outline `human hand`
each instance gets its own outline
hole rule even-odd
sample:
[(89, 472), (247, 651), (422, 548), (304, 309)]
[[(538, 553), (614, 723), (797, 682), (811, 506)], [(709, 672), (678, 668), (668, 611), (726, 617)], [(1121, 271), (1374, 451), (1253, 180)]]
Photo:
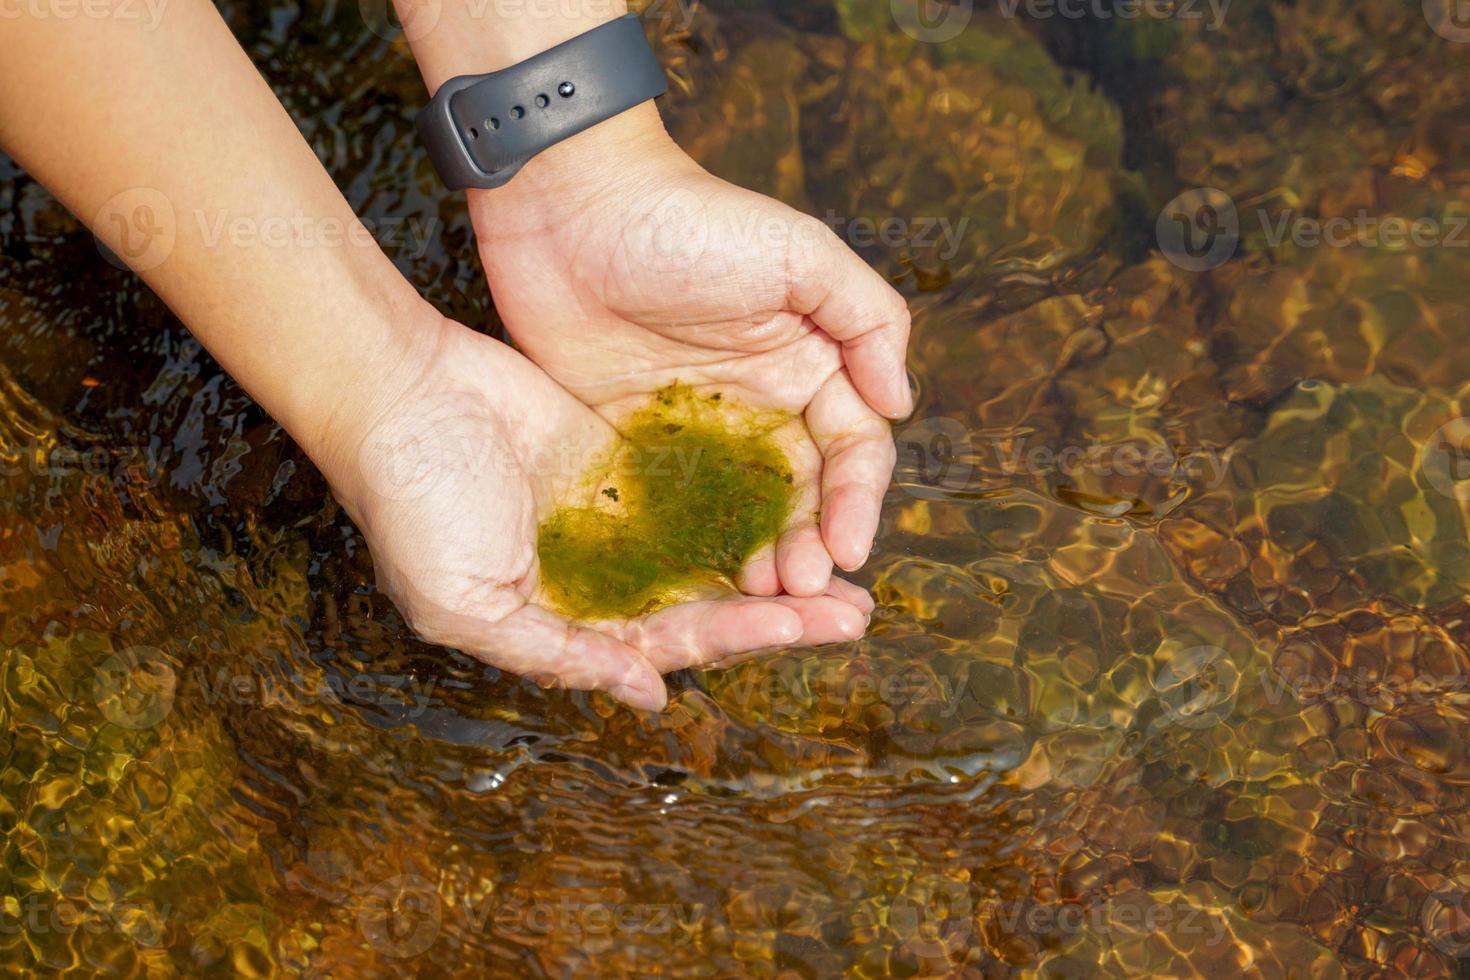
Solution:
[[(363, 410), (342, 413), (332, 420), (327, 446), (314, 454), (335, 492), (368, 541), (380, 586), (420, 635), (549, 686), (602, 690), (635, 707), (657, 710), (667, 701), (661, 674), (763, 648), (854, 639), (862, 634), (874, 604), (864, 590), (835, 579), (817, 596), (760, 598), (738, 595), (680, 603), (638, 618), (590, 623), (572, 622), (539, 603), (537, 536), (539, 522), (558, 505), (587, 503), (586, 471), (608, 457), (620, 439), (613, 427), (506, 345), (428, 313), (414, 328), (425, 340), (421, 365), (402, 364)], [(791, 460), (798, 484), (815, 482), (815, 468)]]
[(820, 468), (821, 477), (776, 546), (752, 561), (739, 580), (750, 594), (820, 596), (828, 587), (833, 563), (849, 571), (862, 565), (871, 549), (895, 456), (888, 418), (903, 417), (913, 408), (904, 367), (910, 319), (903, 299), (823, 224), (772, 199), (735, 187), (704, 172), (666, 136), (652, 106), (647, 104), (545, 152), (504, 189), (471, 194), (471, 211), (497, 308), (518, 345), (544, 370), (584, 402), (609, 418), (671, 381), (730, 389), (752, 405), (789, 412), (804, 418), (803, 465)]

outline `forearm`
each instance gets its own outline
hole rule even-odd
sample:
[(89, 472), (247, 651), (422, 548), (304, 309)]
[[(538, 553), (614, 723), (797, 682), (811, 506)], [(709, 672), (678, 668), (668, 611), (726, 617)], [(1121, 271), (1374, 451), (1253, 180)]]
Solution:
[(126, 17), (0, 18), (0, 144), (141, 274), (237, 380), (314, 455), (323, 449), (333, 415), (362, 408), (353, 399), (371, 390), (374, 372), (414, 361), (412, 323), (423, 305), (362, 226), (208, 0), (171, 0), (154, 29)]

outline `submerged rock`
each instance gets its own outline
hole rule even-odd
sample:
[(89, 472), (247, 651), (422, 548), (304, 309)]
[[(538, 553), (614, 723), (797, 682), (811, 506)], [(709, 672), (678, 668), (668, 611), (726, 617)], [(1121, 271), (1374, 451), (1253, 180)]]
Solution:
[(1235, 0), (1219, 25), (1208, 19), (1119, 21), (1111, 26), (1114, 44), (1124, 59), (1156, 59), (1148, 118), (1155, 135), (1174, 153), (1174, 177), (1181, 188), (1212, 187), (1225, 191), (1251, 218), (1242, 220), (1242, 237), (1249, 250), (1266, 248), (1262, 226), (1286, 214), (1321, 217), (1381, 212), (1399, 184), (1433, 188), (1463, 183), (1467, 129), (1466, 101), (1470, 86), (1470, 47), (1439, 35), (1428, 23), (1424, 5), (1378, 0), (1302, 4), (1278, 0)]
[(915, 420), (899, 427), (900, 483), (915, 496), (962, 497), (1014, 486), (1052, 495), (1090, 513), (1152, 522), (1171, 510), (1192, 490), (1217, 481), (1234, 443), (1255, 426), (1248, 410), (1228, 396), (1215, 355), (1216, 331), (1206, 310), (1212, 298), (1201, 279), (1157, 258), (1119, 273), (1088, 293), (1056, 296), (1000, 317), (953, 302), (920, 309), (915, 338), (921, 398)]
[[(841, 225), (861, 218), (880, 227), (888, 221), (903, 241), (888, 257), (912, 269), (921, 286), (955, 279), (991, 281), (1008, 274), (1046, 275), (1101, 245), (1117, 222), (1122, 140), (1121, 118), (1116, 105), (1054, 64), (1041, 45), (1012, 19), (978, 15), (961, 35), (943, 43), (918, 43), (889, 22), (885, 4), (878, 22), (842, 3), (843, 23), (857, 43), (828, 38), (806, 37), (815, 85), (803, 129), (812, 199)], [(925, 220), (942, 217), (953, 223), (959, 241), (942, 246), (921, 236)]]
[[(1218, 723), (1233, 711), (1241, 677), (1266, 661), (1252, 638), (1217, 601), (1201, 596), (1179, 575), (1158, 537), (1123, 522), (1102, 520), (1030, 493), (1015, 493), (973, 504), (918, 501), (930, 517), (919, 531), (897, 530), (884, 553), (918, 552), (926, 557), (880, 559), (874, 591), (883, 613), (857, 651), (835, 658), (816, 652), (755, 661), (724, 671), (700, 672), (700, 683), (717, 705), (741, 726), (774, 727), (815, 745), (865, 747), (864, 771), (947, 779), (948, 774), (1005, 773), (1006, 783), (1022, 790), (1090, 784), (1125, 735)], [(947, 561), (946, 547), (969, 556), (963, 563)]]
[(646, 30), (670, 79), (670, 91), (659, 103), (666, 126), (681, 148), (717, 176), (774, 197), (803, 210), (808, 210), (800, 136), (802, 95), (807, 64), (793, 32), (768, 23), (744, 45), (731, 44), (729, 27), (706, 7), (675, 5), (646, 20)]
[(1470, 216), (1461, 215), (1464, 247), (1445, 246), (1393, 249), (1363, 245), (1298, 250), (1267, 261), (1229, 263), (1212, 274), (1212, 287), (1220, 297), (1218, 342), (1231, 359), (1224, 384), (1232, 397), (1264, 405), (1304, 378), (1351, 384), (1375, 374), (1400, 386), (1450, 391), (1470, 377), (1470, 348), (1462, 340), (1464, 323), (1470, 322), (1470, 301), (1463, 286), (1470, 271)]
[(1070, 414), (1062, 445), (1072, 448), (1077, 463), (1053, 482), (1055, 490), (1075, 505), (1097, 512), (1097, 506), (1117, 506), (1133, 520), (1154, 521), (1175, 510), (1189, 495), (1218, 481), (1236, 442), (1254, 426), (1246, 410), (1229, 398), (1215, 354), (1215, 332), (1206, 314), (1208, 296), (1196, 277), (1156, 258), (1116, 275), (1097, 295), (1103, 311), (1098, 326), (1106, 341), (1093, 357), (1077, 359), (1060, 374), (1057, 384)]
[(1160, 526), (1164, 539), (1186, 570), (1249, 617), (1265, 616), (1287, 626), (1384, 598), (1412, 605), (1436, 606), (1461, 598), (1470, 586), (1469, 488), (1464, 485), (1465, 415), (1470, 409), (1470, 389), (1446, 395), (1401, 387), (1374, 375), (1357, 383), (1339, 384), (1310, 380), (1297, 383), (1273, 409), (1263, 433), (1241, 447), (1221, 484), (1196, 497)]
[(1063, 71), (1013, 19), (985, 16), (945, 44), (918, 43), (896, 27), (884, 5), (880, 16), (839, 5), (847, 37), (798, 32), (764, 18), (748, 24), (737, 13), (723, 19), (698, 6), (679, 17), (669, 10), (650, 20), (648, 32), (671, 79), (671, 92), (660, 104), (671, 132), (685, 149), (711, 171), (816, 214), (851, 244), (887, 264), (892, 275), (912, 274), (922, 289), (960, 279), (1044, 276), (1090, 253), (1116, 228), (1123, 130), (1117, 107), (1082, 80)]

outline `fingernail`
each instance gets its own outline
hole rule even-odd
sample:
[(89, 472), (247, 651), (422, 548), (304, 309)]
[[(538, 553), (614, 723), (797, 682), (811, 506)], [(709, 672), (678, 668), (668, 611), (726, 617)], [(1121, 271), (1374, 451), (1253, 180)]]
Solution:
[(656, 691), (629, 685), (620, 685), (610, 688), (608, 693), (617, 700), (635, 709), (654, 712), (662, 711), (668, 701), (665, 687), (660, 683)]
[(789, 618), (785, 618), (771, 630), (771, 643), (776, 644), (786, 644), (798, 642), (804, 631), (804, 626), (798, 614), (792, 613)]
[(906, 371), (900, 383), (900, 404), (906, 406), (898, 417), (903, 418), (912, 414), (916, 404), (916, 393), (915, 388)]
[(875, 536), (866, 549), (862, 552), (854, 563), (850, 566), (845, 567), (845, 570), (851, 572), (859, 569), (867, 563), (877, 545), (877, 537)]

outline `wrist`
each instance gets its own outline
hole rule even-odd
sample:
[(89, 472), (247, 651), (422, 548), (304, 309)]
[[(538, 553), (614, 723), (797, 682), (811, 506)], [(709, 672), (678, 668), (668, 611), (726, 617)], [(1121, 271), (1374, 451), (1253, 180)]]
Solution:
[(412, 400), (429, 378), (452, 329), (461, 329), (416, 295), (406, 301), (395, 297), (359, 322), (358, 342), (340, 352), (328, 372), (301, 387), (306, 393), (282, 422), (335, 489), (354, 493), (360, 474), (360, 448), (371, 432)]
[(540, 228), (587, 212), (608, 195), (623, 196), (659, 175), (671, 175), (684, 170), (699, 170), (666, 132), (655, 103), (650, 101), (604, 121), (538, 154), (505, 186), (493, 189), (472, 189), (467, 192), (471, 217), (482, 239), (492, 227), (497, 234), (511, 234), (532, 227)]
[[(465, 83), (453, 87), (453, 98), (442, 87), (453, 77), (495, 75), (589, 33), (599, 36), (589, 47), (567, 56), (570, 75), (593, 72), (591, 80), (605, 83), (606, 92), (590, 96), (614, 111), (655, 88), (652, 80), (665, 81), (656, 59), (610, 48), (632, 43), (630, 33), (643, 45), (641, 27), (627, 15), (627, 3), (614, 0), (569, 6), (533, 0), (494, 4), (478, 11), (460, 0), (437, 4), (433, 23), (423, 28), (417, 20), (410, 41), (433, 102), (420, 119), (437, 166), (453, 186), (464, 187), (511, 159), (518, 168), (504, 188), (468, 191), (471, 208), (479, 213), (507, 202), (555, 208), (571, 207), (604, 189), (616, 175), (607, 160), (674, 158), (678, 153), (651, 98), (557, 142), (528, 158), (524, 154), (543, 142), (522, 136), (497, 152), (466, 155), (465, 147), (478, 138), (477, 128), (455, 114), (501, 116), (508, 101), (524, 96), (512, 82), (491, 82), (492, 88)], [(417, 0), (397, 0), (406, 25)], [(558, 125), (570, 128), (576, 119), (558, 115), (559, 122), (543, 124), (554, 133)], [(620, 74), (630, 79), (620, 95), (616, 83)], [(540, 63), (529, 71), (557, 71)], [(497, 119), (479, 128), (502, 128)], [(615, 25), (611, 33), (596, 29)]]
[(478, 7), (462, 0), (446, 0), (435, 5), (431, 22), (417, 20), (416, 0), (394, 0), (431, 96), (446, 81), (456, 76), (487, 73), (507, 68), (628, 13), (624, 0), (608, 0), (579, 4), (552, 3), (545, 0), (513, 0)]

